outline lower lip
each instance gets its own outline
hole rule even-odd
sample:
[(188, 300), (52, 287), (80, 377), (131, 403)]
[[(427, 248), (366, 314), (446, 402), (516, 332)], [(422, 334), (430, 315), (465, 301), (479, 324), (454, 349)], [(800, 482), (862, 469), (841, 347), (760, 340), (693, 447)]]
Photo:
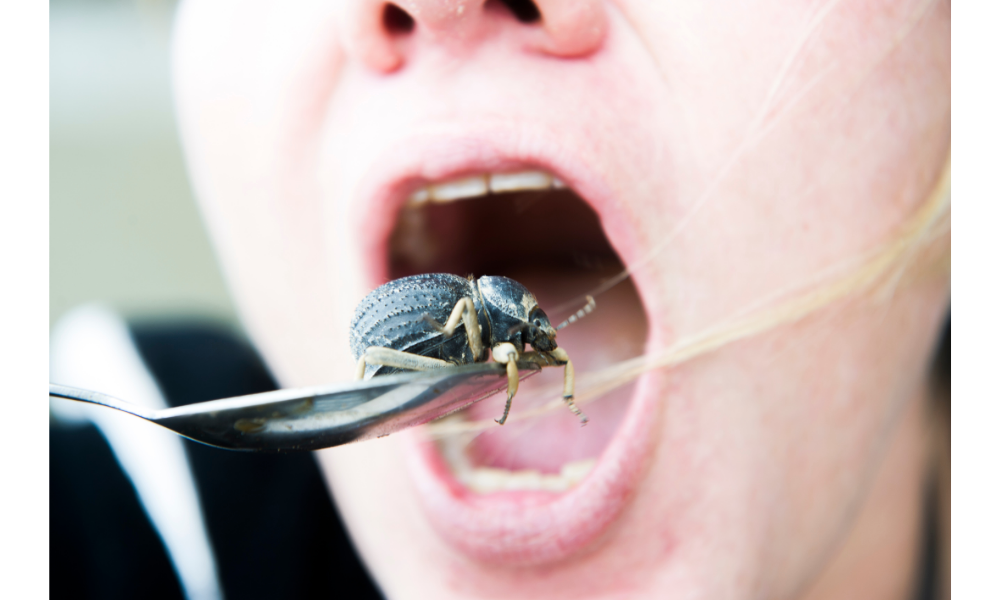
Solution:
[(653, 432), (660, 413), (661, 378), (648, 374), (640, 378), (626, 417), (588, 476), (574, 488), (564, 493), (536, 492), (473, 493), (457, 481), (434, 443), (419, 432), (409, 433), (403, 440), (409, 470), (417, 495), (432, 526), (441, 538), (470, 558), (492, 564), (517, 565), (537, 565), (562, 560), (591, 546), (621, 515), (637, 487), (652, 451)]

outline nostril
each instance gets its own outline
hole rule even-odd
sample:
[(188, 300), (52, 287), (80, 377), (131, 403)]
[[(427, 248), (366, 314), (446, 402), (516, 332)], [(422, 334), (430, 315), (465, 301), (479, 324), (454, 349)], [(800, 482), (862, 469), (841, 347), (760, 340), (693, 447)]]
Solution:
[(415, 26), (415, 20), (405, 10), (391, 3), (387, 3), (384, 8), (382, 17), (383, 25), (390, 34), (404, 34), (412, 32)]
[(535, 3), (531, 0), (498, 0), (510, 10), (518, 21), (522, 23), (533, 23), (538, 22), (541, 18), (541, 14)]

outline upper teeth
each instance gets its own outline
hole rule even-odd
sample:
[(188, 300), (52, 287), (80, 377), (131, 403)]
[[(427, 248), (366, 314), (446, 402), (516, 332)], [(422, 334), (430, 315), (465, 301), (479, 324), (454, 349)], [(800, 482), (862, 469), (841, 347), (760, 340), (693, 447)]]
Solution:
[(512, 173), (502, 173), (481, 175), (443, 182), (418, 189), (409, 196), (409, 203), (418, 204), (429, 201), (434, 202), (448, 202), (461, 199), (484, 196), (491, 192), (498, 193), (525, 190), (538, 190), (566, 187), (562, 181), (543, 171), (523, 171)]

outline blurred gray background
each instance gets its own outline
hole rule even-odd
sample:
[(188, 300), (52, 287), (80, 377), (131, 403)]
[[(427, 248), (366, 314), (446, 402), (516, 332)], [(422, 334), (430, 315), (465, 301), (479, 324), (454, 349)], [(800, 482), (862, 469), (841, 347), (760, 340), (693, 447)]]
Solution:
[(50, 8), (50, 325), (70, 308), (87, 302), (101, 301), (132, 317), (175, 316), (204, 316), (235, 324), (235, 314), (193, 198), (179, 144), (170, 85), (170, 36), (176, 2), (166, 0), (52, 0)]

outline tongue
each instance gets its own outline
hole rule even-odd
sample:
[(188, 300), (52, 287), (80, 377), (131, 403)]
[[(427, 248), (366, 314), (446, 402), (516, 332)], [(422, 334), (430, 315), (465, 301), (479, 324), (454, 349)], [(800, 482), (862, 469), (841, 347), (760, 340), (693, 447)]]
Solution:
[[(520, 420), (516, 415), (548, 403), (561, 396), (563, 368), (550, 366), (540, 374), (522, 382), (512, 404), (511, 419), (503, 426), (491, 427), (472, 441), (465, 452), (473, 466), (514, 470), (535, 469), (543, 473), (558, 473), (563, 465), (569, 462), (598, 457), (610, 440), (627, 411), (635, 383), (620, 387), (580, 407), (589, 418), (587, 425), (582, 428), (579, 420), (567, 408)], [(644, 310), (633, 285), (627, 281), (599, 296), (594, 312), (560, 331), (557, 340), (560, 347), (566, 350), (574, 364), (578, 383), (586, 373), (639, 355), (643, 352), (647, 330)], [(545, 272), (537, 271), (503, 273), (518, 280), (534, 293), (543, 308), (553, 307), (580, 292), (593, 287), (603, 278), (615, 273), (587, 273)], [(506, 395), (500, 394), (469, 409), (465, 416), (471, 420), (491, 420), (502, 416)], [(566, 314), (549, 314), (554, 323), (561, 322), (571, 311)]]

